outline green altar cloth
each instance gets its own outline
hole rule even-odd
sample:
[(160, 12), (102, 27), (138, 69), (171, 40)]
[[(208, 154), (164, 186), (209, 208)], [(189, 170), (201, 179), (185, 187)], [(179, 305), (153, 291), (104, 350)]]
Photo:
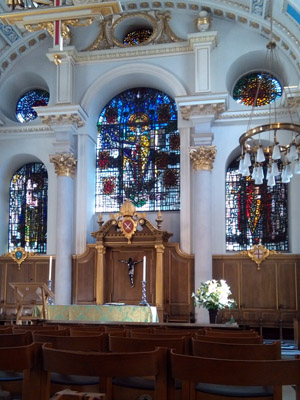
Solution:
[[(127, 305), (46, 305), (46, 315), (48, 320), (70, 320), (75, 321), (79, 320), (92, 321), (116, 321), (139, 322), (158, 322), (157, 310), (156, 307)], [(41, 311), (38, 305), (36, 311), (37, 315)]]

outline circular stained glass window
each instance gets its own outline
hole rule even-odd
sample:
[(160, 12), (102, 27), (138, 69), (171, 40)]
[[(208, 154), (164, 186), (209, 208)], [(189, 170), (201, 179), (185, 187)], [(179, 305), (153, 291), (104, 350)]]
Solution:
[(37, 89), (36, 90), (32, 90), (25, 93), (19, 100), (17, 104), (16, 111), (16, 117), (18, 121), (22, 123), (29, 122), (37, 118), (37, 114), (33, 107), (47, 106), (49, 99), (49, 94), (46, 90)]
[(233, 99), (239, 103), (249, 106), (263, 106), (268, 104), (274, 101), (282, 96), (282, 87), (279, 81), (272, 75), (268, 73), (262, 73), (255, 72), (245, 75), (239, 79), (235, 86), (233, 90)]
[(138, 30), (137, 30), (130, 32), (124, 37), (123, 42), (125, 45), (129, 45), (130, 46), (143, 44), (145, 42), (150, 38), (153, 32), (151, 29), (140, 29)]

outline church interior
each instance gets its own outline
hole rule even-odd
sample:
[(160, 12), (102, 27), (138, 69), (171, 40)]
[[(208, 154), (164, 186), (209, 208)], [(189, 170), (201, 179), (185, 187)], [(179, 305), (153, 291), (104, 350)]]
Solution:
[[(173, 1), (141, 0), (5, 0), (0, 5), (0, 217), (0, 336), (22, 335), (17, 329), (30, 330), (30, 347), (34, 342), (33, 326), (46, 326), (45, 330), (57, 329), (69, 336), (76, 323), (105, 337), (106, 349), (110, 340), (109, 330), (124, 331), (143, 329), (179, 330), (203, 336), (205, 328), (254, 333), (264, 342), (271, 340), (292, 344), (294, 351), (300, 348), (300, 214), (299, 207), (300, 177), (300, 6), (296, 0), (178, 0)], [(196, 398), (183, 384), (181, 398), (172, 386), (167, 394), (157, 381), (157, 388), (141, 396), (101, 393), (97, 385), (89, 388), (104, 399), (196, 399), (218, 400), (222, 397), (205, 397), (199, 388)], [(203, 299), (200, 289), (212, 282), (220, 282), (228, 288), (232, 301), (212, 305)], [(47, 384), (40, 386), (35, 398), (44, 400), (65, 387)], [(50, 372), (55, 350), (44, 346), (41, 352), (48, 357)], [(282, 385), (300, 385), (290, 372), (292, 382), (282, 375)], [(192, 380), (174, 367), (180, 379)], [(172, 353), (168, 355), (172, 361), (185, 364)], [(10, 369), (1, 364), (2, 347), (0, 342), (0, 369)], [(28, 392), (24, 378), (22, 382), (25, 399)], [(152, 354), (165, 362), (166, 354)], [(217, 309), (217, 314), (211, 319), (210, 308)], [(0, 389), (9, 390), (9, 386), (2, 385), (0, 372)], [(64, 392), (54, 398), (70, 398)], [(22, 332), (23, 340), (28, 340), (28, 333)]]

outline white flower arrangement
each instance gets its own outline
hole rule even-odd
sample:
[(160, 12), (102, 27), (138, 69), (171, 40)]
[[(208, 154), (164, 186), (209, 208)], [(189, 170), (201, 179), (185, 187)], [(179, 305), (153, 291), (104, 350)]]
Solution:
[(221, 279), (220, 281), (213, 279), (214, 280), (209, 280), (201, 284), (196, 293), (192, 293), (192, 297), (194, 297), (195, 301), (195, 306), (202, 307), (206, 309), (214, 309), (219, 310), (227, 307), (230, 308), (234, 306), (235, 302), (230, 296), (232, 295), (230, 288), (226, 282), (226, 281)]

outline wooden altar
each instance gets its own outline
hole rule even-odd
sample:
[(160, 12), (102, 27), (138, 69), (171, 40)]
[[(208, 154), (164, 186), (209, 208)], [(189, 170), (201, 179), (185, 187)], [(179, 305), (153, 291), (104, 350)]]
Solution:
[[(194, 290), (194, 256), (183, 253), (179, 248), (178, 243), (168, 243), (168, 239), (173, 235), (161, 229), (161, 213), (157, 213), (157, 228), (147, 219), (145, 213), (137, 213), (131, 201), (126, 201), (122, 206), (119, 213), (110, 215), (109, 221), (103, 222), (101, 216), (98, 221), (99, 230), (91, 235), (96, 238), (96, 244), (89, 244), (84, 254), (73, 256), (73, 304), (95, 304), (99, 305), (112, 302), (121, 302), (130, 305), (137, 305), (141, 302), (142, 296), (143, 265), (142, 261), (144, 256), (146, 257), (146, 297), (149, 305), (156, 306), (160, 322), (169, 321), (189, 322), (194, 320), (194, 306), (191, 294)], [(134, 286), (131, 285), (128, 273), (128, 265), (122, 261), (131, 259), (136, 263), (134, 270)]]

